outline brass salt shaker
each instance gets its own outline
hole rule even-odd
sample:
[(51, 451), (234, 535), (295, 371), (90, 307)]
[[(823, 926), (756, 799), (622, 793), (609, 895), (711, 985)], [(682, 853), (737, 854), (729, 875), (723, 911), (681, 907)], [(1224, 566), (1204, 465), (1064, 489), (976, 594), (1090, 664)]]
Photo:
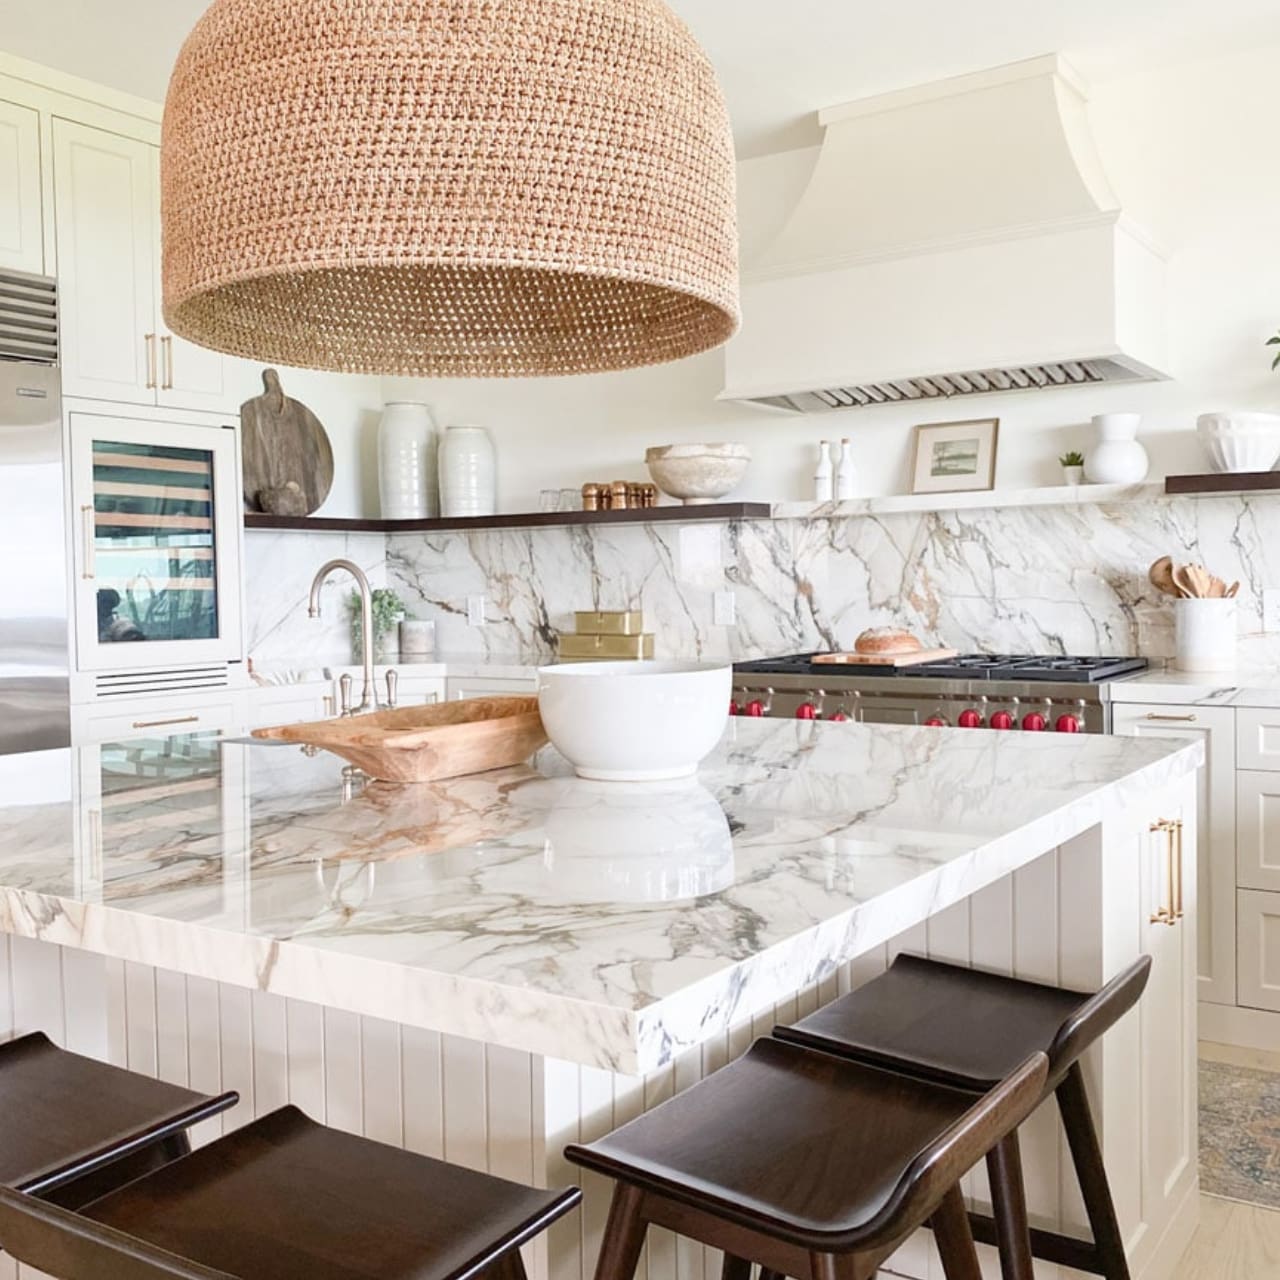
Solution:
[(629, 505), (628, 499), (629, 491), (629, 484), (625, 481), (614, 481), (611, 486), (612, 494), (612, 506), (614, 510), (627, 509)]
[(593, 483), (587, 483), (582, 486), (582, 495), (583, 511), (590, 511), (598, 510), (600, 506), (600, 491), (599, 486)]

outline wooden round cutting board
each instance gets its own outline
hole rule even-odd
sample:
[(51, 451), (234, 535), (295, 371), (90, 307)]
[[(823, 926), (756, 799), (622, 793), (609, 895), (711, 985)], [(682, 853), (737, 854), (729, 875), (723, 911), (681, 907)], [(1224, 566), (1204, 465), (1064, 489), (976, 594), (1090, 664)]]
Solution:
[(335, 473), (332, 447), (322, 424), (303, 403), (285, 396), (277, 370), (270, 368), (263, 370), (264, 394), (246, 401), (241, 408), (244, 499), (247, 511), (267, 510), (259, 496), (265, 492), (285, 490), (292, 481), (300, 488), (304, 510), (295, 514), (312, 514), (321, 506), (330, 491)]

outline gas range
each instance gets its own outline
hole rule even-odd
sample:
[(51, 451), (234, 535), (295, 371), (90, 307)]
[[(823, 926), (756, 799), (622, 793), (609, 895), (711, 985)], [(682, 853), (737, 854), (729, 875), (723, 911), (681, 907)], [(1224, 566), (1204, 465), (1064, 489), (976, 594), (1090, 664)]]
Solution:
[(732, 712), (739, 715), (929, 725), (1006, 730), (1106, 733), (1111, 729), (1109, 683), (1146, 670), (1146, 658), (968, 654), (909, 667), (845, 667), (814, 663), (812, 653), (735, 664)]

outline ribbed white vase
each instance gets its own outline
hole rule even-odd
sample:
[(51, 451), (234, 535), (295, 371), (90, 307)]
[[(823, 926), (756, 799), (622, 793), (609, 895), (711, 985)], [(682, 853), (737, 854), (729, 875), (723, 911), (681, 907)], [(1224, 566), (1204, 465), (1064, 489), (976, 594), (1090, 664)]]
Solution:
[(439, 512), (437, 453), (437, 437), (430, 409), (427, 405), (413, 402), (393, 402), (385, 405), (378, 430), (378, 453), (380, 508), (383, 519), (423, 519), (435, 517)]
[(497, 471), (495, 448), (486, 428), (474, 426), (451, 426), (446, 431), (439, 454), (441, 513), (446, 518), (484, 516), (496, 514), (496, 489)]

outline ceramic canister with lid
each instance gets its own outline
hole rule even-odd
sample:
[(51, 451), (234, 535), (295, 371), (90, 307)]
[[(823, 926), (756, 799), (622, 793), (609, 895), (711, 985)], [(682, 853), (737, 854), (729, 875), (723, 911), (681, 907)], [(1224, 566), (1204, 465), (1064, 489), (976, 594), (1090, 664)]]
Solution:
[(492, 439), (484, 427), (460, 425), (447, 428), (439, 455), (441, 514), (447, 518), (486, 516), (496, 513), (496, 457)]

